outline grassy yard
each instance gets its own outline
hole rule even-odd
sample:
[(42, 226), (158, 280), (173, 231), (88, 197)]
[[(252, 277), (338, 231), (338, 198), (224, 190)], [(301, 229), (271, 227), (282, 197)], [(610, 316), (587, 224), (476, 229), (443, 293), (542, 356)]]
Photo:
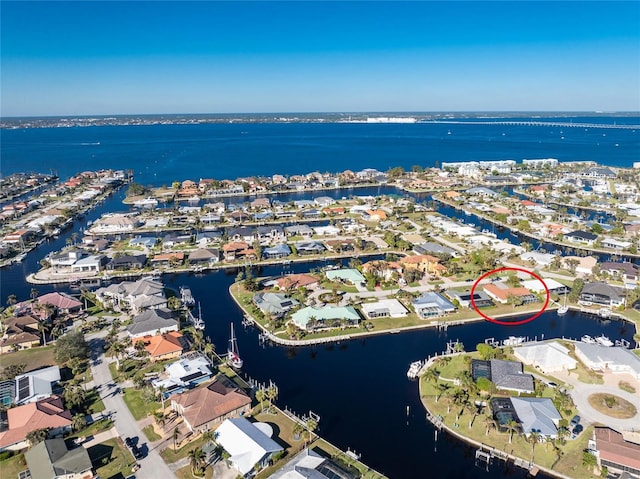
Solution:
[[(160, 452), (160, 454), (167, 464), (173, 463), (183, 458), (186, 458), (191, 450), (196, 448), (201, 447), (205, 444), (205, 440), (200, 435), (200, 437), (177, 448), (177, 449), (174, 453), (172, 441), (168, 448), (166, 448)], [(180, 424), (180, 429), (183, 435), (187, 429), (184, 424)]]
[(86, 437), (94, 435), (98, 433), (103, 432), (112, 428), (114, 424), (111, 419), (105, 419), (103, 420), (97, 421), (89, 425), (83, 430), (72, 433), (68, 438)]
[(84, 406), (88, 414), (92, 414), (104, 411), (105, 410), (105, 406), (98, 392), (95, 388), (88, 391), (84, 402)]
[(125, 388), (123, 398), (135, 420), (139, 420), (158, 410), (161, 407), (161, 403), (157, 401), (150, 401), (144, 397), (144, 394), (142, 390), (131, 388)]
[(54, 345), (43, 347), (39, 347), (3, 354), (0, 363), (0, 367), (5, 368), (11, 365), (21, 364), (21, 363), (26, 365), (25, 371), (29, 371), (41, 368), (47, 366), (51, 366), (56, 364), (54, 357)]
[(151, 424), (142, 429), (143, 432), (147, 438), (149, 442), (153, 442), (163, 438), (161, 436), (155, 432), (154, 426)]
[(120, 479), (131, 475), (131, 468), (135, 461), (133, 457), (120, 438), (113, 438), (91, 447), (87, 450), (91, 459), (96, 474), (103, 479)]
[(20, 454), (7, 459), (0, 462), (0, 477), (4, 478), (11, 479), (17, 478), (19, 473), (27, 469), (26, 461), (23, 454)]
[[(191, 467), (192, 466), (188, 465), (184, 467), (175, 471), (175, 475), (180, 479), (195, 479), (191, 471)], [(205, 470), (205, 474), (204, 479), (211, 479), (213, 476), (213, 471), (212, 467), (207, 467)]]
[[(558, 444), (557, 450), (551, 442), (534, 444), (519, 434), (514, 434), (512, 442), (509, 441), (509, 434), (497, 431), (492, 423), (488, 422), (488, 410), (474, 417), (469, 411), (453, 404), (450, 398), (450, 394), (441, 395), (436, 386), (436, 381), (429, 381), (423, 376), (420, 380), (420, 393), (423, 404), (435, 415), (441, 416), (445, 425), (464, 436), (526, 460), (533, 460), (536, 464), (562, 472), (576, 478), (588, 477), (586, 469), (582, 465), (582, 452), (591, 433), (589, 428), (585, 431), (575, 440), (569, 440), (563, 445)], [(442, 377), (453, 378), (460, 371), (469, 368), (463, 356), (458, 356), (445, 363), (437, 363), (435, 367), (439, 370)], [(547, 387), (542, 396), (551, 396), (554, 391)]]

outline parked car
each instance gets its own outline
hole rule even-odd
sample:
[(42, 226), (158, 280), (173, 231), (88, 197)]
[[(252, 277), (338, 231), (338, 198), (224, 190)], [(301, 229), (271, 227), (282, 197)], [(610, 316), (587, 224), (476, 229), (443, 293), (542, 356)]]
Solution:
[(570, 425), (572, 427), (574, 427), (579, 424), (581, 419), (579, 415), (575, 415), (571, 420)]
[(135, 439), (131, 437), (126, 437), (125, 439), (125, 443), (127, 447), (132, 448), (135, 444)]
[(140, 459), (143, 457), (143, 453), (141, 449), (134, 445), (132, 448), (132, 453), (135, 459)]
[(573, 431), (573, 435), (578, 436), (583, 430), (584, 429), (582, 425), (581, 424), (577, 424), (574, 428)]

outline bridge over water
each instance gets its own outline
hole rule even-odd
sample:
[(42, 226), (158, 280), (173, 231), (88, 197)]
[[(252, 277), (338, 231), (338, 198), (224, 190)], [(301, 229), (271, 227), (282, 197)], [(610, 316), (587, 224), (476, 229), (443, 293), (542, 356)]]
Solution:
[(640, 125), (595, 123), (583, 123), (565, 122), (529, 121), (506, 120), (492, 121), (482, 121), (438, 120), (428, 120), (424, 123), (444, 124), (485, 125), (523, 126), (545, 126), (569, 128), (584, 128), (613, 129), (624, 129), (633, 130), (640, 129)]

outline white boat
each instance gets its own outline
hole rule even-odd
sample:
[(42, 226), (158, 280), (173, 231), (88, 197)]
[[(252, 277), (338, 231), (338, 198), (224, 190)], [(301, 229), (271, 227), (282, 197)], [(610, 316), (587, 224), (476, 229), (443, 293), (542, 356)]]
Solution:
[(188, 311), (188, 319), (193, 325), (195, 329), (204, 330), (205, 328), (205, 324), (203, 320), (202, 319), (200, 304), (198, 306), (199, 316), (195, 317), (192, 312), (193, 311)]
[(567, 296), (565, 293), (564, 297), (564, 301), (563, 305), (559, 306), (557, 313), (559, 315), (563, 315), (567, 313), (569, 309), (569, 308), (566, 303)]
[(423, 365), (422, 361), (416, 361), (411, 363), (409, 368), (407, 372), (407, 377), (410, 379), (415, 379), (418, 375)]
[(600, 336), (595, 338), (595, 342), (603, 346), (609, 347), (613, 346), (613, 342), (607, 337), (603, 335)]
[(587, 335), (583, 335), (581, 338), (581, 341), (588, 344), (595, 344), (596, 342), (591, 336)]
[(610, 309), (606, 308), (600, 308), (600, 310), (596, 313), (601, 317), (606, 318), (610, 317), (612, 312)]
[(524, 342), (526, 338), (525, 337), (521, 337), (509, 336), (510, 337), (504, 340), (503, 341), (503, 345), (506, 346), (516, 346), (520, 345)]
[(231, 323), (231, 333), (229, 341), (228, 351), (227, 358), (227, 363), (231, 366), (236, 369), (240, 369), (243, 365), (243, 361), (240, 357), (238, 352), (237, 341), (236, 336), (235, 338), (233, 323)]

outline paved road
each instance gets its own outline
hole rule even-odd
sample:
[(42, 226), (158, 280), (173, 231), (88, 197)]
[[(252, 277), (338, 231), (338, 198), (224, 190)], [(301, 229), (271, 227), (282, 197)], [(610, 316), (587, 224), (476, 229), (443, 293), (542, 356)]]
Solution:
[(565, 371), (553, 373), (553, 375), (574, 387), (570, 390), (570, 394), (582, 418), (588, 423), (601, 423), (619, 431), (628, 430), (626, 431), (637, 430), (640, 423), (640, 412), (630, 419), (617, 419), (603, 414), (594, 409), (588, 402), (588, 397), (593, 394), (598, 393), (607, 393), (616, 395), (630, 402), (640, 411), (640, 393), (631, 393), (624, 391), (618, 387), (618, 381), (622, 380), (626, 380), (633, 383), (634, 379), (625, 374), (607, 373), (603, 375), (606, 384), (589, 384), (579, 381), (577, 375), (573, 374), (568, 375)]
[[(111, 411), (117, 432), (121, 438), (138, 436), (140, 445), (146, 444), (146, 437), (134, 419), (120, 394), (118, 385), (113, 383), (103, 348), (106, 331), (102, 331), (86, 337), (91, 350), (93, 380), (105, 405), (106, 411)], [(149, 448), (148, 453), (143, 459), (137, 461), (142, 467), (135, 473), (136, 479), (161, 479), (175, 477), (174, 473), (170, 469), (159, 454), (157, 450)]]

